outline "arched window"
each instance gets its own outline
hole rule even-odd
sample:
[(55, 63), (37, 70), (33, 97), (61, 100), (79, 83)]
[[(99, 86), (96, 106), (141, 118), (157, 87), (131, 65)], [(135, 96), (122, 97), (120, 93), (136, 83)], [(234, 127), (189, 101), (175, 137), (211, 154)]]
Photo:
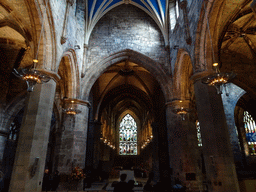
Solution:
[(18, 139), (18, 137), (21, 125), (24, 112), (24, 108), (22, 108), (15, 117), (13, 121), (10, 126), (9, 131), (8, 139), (13, 141), (17, 141)]
[(137, 126), (135, 121), (133, 117), (129, 114), (126, 114), (121, 121), (119, 129), (119, 155), (137, 155)]
[(249, 113), (248, 111), (244, 111), (244, 119), (243, 117), (245, 131), (246, 135), (246, 137), (249, 149), (249, 154), (252, 155), (256, 155), (256, 127), (255, 122), (253, 118)]
[(202, 141), (201, 134), (200, 125), (199, 121), (196, 121), (197, 134), (198, 146), (201, 147), (202, 145)]

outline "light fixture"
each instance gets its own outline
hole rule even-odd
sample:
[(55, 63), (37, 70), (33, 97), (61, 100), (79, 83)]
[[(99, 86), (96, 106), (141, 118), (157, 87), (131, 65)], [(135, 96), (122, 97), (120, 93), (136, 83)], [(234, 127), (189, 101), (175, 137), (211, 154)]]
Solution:
[(181, 116), (183, 121), (184, 119), (185, 121), (185, 115), (186, 117), (187, 113), (191, 112), (190, 105), (190, 101), (188, 100), (174, 100), (176, 101), (172, 101), (172, 106), (173, 104), (172, 111), (172, 112)]
[(209, 33), (209, 37), (211, 44), (212, 53), (213, 61), (213, 65), (212, 65), (214, 72), (213, 72), (207, 76), (201, 79), (201, 82), (210, 86), (214, 86), (217, 90), (217, 94), (222, 94), (222, 92), (223, 86), (236, 76), (236, 74), (232, 72), (228, 72), (224, 73), (220, 72), (219, 65), (216, 61), (215, 58), (214, 53), (213, 44), (210, 32), (209, 21), (207, 16), (206, 18), (207, 24), (207, 28)]
[(45, 4), (46, 2), (45, 10), (42, 22), (41, 30), (39, 40), (37, 49), (35, 59), (33, 59), (33, 64), (31, 68), (26, 68), (14, 69), (14, 70), (13, 74), (18, 77), (26, 81), (28, 87), (27, 90), (28, 92), (32, 92), (34, 88), (35, 84), (47, 83), (51, 78), (51, 76), (50, 76), (42, 70), (38, 70), (37, 71), (36, 66), (38, 62), (38, 55), (41, 38), (43, 31), (44, 25), (44, 21), (47, 14), (46, 13), (48, 7), (48, 3), (46, 0)]
[(220, 72), (218, 65), (218, 63), (214, 63), (213, 66), (213, 67), (215, 70), (215, 72), (201, 79), (202, 83), (207, 84), (210, 86), (214, 86), (217, 90), (217, 94), (222, 94), (222, 92), (223, 86), (236, 76), (235, 73), (231, 72), (224, 73)]
[(81, 111), (77, 109), (76, 102), (76, 100), (75, 99), (71, 99), (66, 97), (63, 98), (64, 105), (63, 112), (67, 114), (68, 115), (75, 115), (81, 113)]

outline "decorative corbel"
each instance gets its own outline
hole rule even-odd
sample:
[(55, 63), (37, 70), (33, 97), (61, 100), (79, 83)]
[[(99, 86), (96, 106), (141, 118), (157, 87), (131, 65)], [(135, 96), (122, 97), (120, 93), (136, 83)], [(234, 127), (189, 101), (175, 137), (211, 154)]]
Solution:
[(66, 35), (67, 37), (66, 31), (67, 25), (68, 21), (67, 23), (70, 7), (74, 5), (75, 0), (67, 0), (66, 3), (66, 10), (64, 20), (63, 29), (61, 39), (61, 44), (67, 43), (66, 42), (67, 38)]
[(189, 46), (192, 42), (192, 39), (190, 35), (189, 24), (187, 10), (187, 0), (182, 0), (184, 1), (180, 2), (180, 6), (183, 11), (183, 15), (185, 28), (186, 41), (188, 45), (189, 43)]

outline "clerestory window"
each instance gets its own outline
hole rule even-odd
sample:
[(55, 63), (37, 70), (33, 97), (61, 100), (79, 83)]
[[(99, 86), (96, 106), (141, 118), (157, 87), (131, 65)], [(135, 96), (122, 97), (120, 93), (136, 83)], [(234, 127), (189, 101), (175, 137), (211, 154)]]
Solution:
[(121, 121), (119, 129), (119, 155), (137, 155), (137, 125), (133, 117), (129, 114), (126, 114)]

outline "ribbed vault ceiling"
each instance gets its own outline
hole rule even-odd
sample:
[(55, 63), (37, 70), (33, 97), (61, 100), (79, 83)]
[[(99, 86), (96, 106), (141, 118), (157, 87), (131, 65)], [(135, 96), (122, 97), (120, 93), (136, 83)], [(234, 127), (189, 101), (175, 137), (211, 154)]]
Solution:
[(167, 22), (168, 15), (167, 14), (168, 4), (168, 0), (86, 0), (86, 20), (87, 33), (86, 38), (87, 42), (88, 42), (90, 35), (94, 27), (99, 20), (101, 18), (109, 11), (115, 7), (116, 7), (122, 4), (131, 4), (135, 6), (136, 6), (144, 11), (150, 16), (151, 16), (158, 25), (163, 34), (167, 44), (168, 31)]

